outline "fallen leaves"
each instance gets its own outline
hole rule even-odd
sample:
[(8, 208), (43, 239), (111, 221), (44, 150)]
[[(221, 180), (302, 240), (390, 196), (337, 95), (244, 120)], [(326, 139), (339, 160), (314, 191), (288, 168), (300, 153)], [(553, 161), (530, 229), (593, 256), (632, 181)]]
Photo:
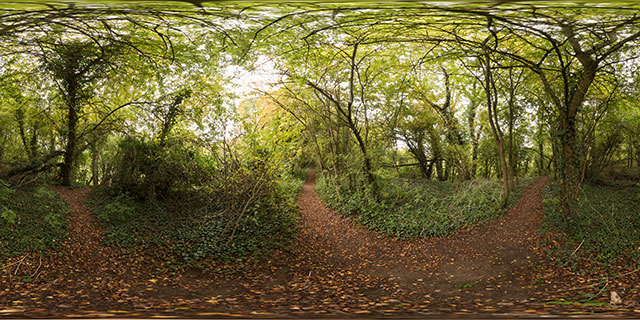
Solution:
[[(529, 235), (523, 231), (537, 222), (539, 211), (532, 215), (530, 210), (538, 204), (541, 185), (535, 185), (517, 210), (491, 224), (464, 231), (452, 237), (413, 241), (393, 239), (357, 226), (355, 222), (325, 208), (308, 185), (299, 200), (304, 215), (300, 222), (300, 232), (292, 252), (276, 251), (268, 261), (258, 261), (243, 273), (235, 274), (158, 271), (141, 263), (143, 253), (124, 254), (101, 243), (101, 230), (95, 226), (82, 203), (82, 191), (72, 190), (66, 199), (74, 202), (72, 219), (83, 220), (70, 223), (70, 232), (83, 233), (72, 238), (63, 250), (68, 250), (46, 261), (42, 275), (31, 283), (9, 281), (5, 273), (1, 274), (0, 303), (12, 307), (0, 310), (1, 315), (25, 314), (42, 315), (58, 312), (66, 316), (107, 317), (136, 315), (155, 318), (172, 318), (191, 315), (207, 317), (231, 317), (301, 315), (345, 316), (354, 315), (417, 314), (421, 315), (487, 313), (505, 312), (530, 314), (556, 312), (578, 312), (585, 309), (606, 312), (621, 310), (599, 305), (557, 305), (551, 301), (573, 301), (571, 297), (561, 297), (544, 290), (553, 285), (565, 290), (572, 284), (591, 285), (588, 279), (578, 277), (563, 279), (564, 274), (540, 262), (541, 268), (534, 270), (513, 266), (508, 262), (534, 259), (539, 250), (532, 244), (536, 238), (519, 239)], [(626, 291), (624, 299), (637, 298), (638, 292)], [(511, 241), (528, 249), (508, 247)], [(640, 313), (640, 309), (629, 308), (627, 312)], [(504, 290), (520, 292), (514, 297)], [(451, 278), (461, 284), (458, 289)], [(626, 279), (632, 283), (636, 278)]]

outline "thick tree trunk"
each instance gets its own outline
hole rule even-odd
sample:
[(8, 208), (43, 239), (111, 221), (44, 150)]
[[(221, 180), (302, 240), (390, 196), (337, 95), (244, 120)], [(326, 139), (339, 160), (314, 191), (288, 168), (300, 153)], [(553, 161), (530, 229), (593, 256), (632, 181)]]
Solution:
[(544, 146), (542, 122), (539, 118), (538, 120), (539, 124), (538, 125), (538, 130), (537, 134), (538, 138), (538, 151), (537, 172), (539, 176), (545, 175), (544, 174), (544, 152), (543, 148)]
[(477, 140), (473, 141), (472, 142), (472, 163), (471, 174), (472, 178), (476, 176), (477, 175), (477, 171), (478, 149), (478, 144)]
[(576, 153), (577, 137), (577, 132), (576, 123), (578, 110), (582, 105), (587, 91), (595, 78), (597, 68), (597, 64), (594, 60), (584, 63), (584, 70), (568, 105), (560, 109), (561, 121), (561, 127), (560, 138), (561, 142), (560, 155), (560, 183), (562, 190), (562, 195), (561, 199), (563, 211), (563, 217), (567, 232), (571, 233), (572, 229), (571, 224), (571, 217), (574, 212), (580, 186), (579, 176), (580, 160)]
[(506, 205), (507, 200), (512, 189), (511, 180), (511, 176), (509, 173), (509, 167), (507, 163), (505, 155), (504, 148), (501, 142), (497, 142), (498, 152), (501, 164), (503, 180), (504, 187), (505, 193), (503, 199), (503, 205)]
[(420, 157), (416, 155), (416, 159), (418, 160), (418, 166), (420, 170), (421, 174), (425, 179), (429, 179), (430, 173), (429, 167), (430, 167), (426, 158), (423, 154), (421, 157)]
[(431, 160), (427, 169), (426, 177), (427, 179), (431, 179), (431, 178), (433, 171), (434, 164), (436, 163), (436, 160)]
[(37, 158), (38, 152), (37, 144), (38, 140), (38, 130), (39, 128), (37, 123), (35, 123), (32, 128), (32, 133), (29, 147), (30, 157), (32, 162), (33, 160)]
[(509, 119), (508, 123), (509, 141), (508, 163), (509, 173), (508, 171), (509, 177), (509, 189), (513, 191), (515, 184), (514, 176), (516, 172), (515, 169), (516, 169), (514, 144), (513, 140), (514, 118), (514, 102), (515, 96), (514, 98), (515, 93), (513, 87), (510, 92), (509, 105)]
[(437, 178), (440, 181), (444, 181), (446, 180), (446, 176), (444, 171), (443, 168), (443, 159), (440, 158), (440, 154), (435, 154), (435, 162)]
[(364, 142), (359, 132), (353, 123), (352, 119), (348, 119), (349, 126), (352, 132), (355, 137), (362, 154), (363, 158), (363, 165), (368, 181), (373, 189), (374, 195), (378, 198), (378, 189), (376, 181), (372, 171), (373, 171), (371, 161), (369, 157), (367, 147)]
[(431, 166), (425, 154), (425, 149), (423, 145), (418, 140), (415, 144), (411, 142), (409, 138), (405, 136), (405, 140), (407, 144), (409, 151), (414, 157), (418, 163), (418, 166), (422, 176), (427, 179), (430, 177), (430, 168)]
[(449, 179), (450, 171), (450, 163), (446, 161), (444, 161), (444, 174), (443, 181), (447, 181)]

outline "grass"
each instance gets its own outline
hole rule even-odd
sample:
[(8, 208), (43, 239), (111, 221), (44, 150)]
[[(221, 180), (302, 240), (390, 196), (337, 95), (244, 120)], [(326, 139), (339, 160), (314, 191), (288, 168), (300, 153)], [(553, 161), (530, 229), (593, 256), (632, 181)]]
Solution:
[(560, 300), (556, 301), (550, 301), (546, 304), (555, 305), (567, 306), (569, 305), (588, 306), (592, 306), (596, 307), (601, 306), (607, 306), (611, 305), (607, 302), (597, 301), (573, 301)]
[(66, 217), (69, 211), (63, 200), (54, 192), (42, 186), (30, 185), (17, 190), (0, 181), (0, 258), (19, 256), (32, 251), (42, 251), (58, 246), (67, 236), (67, 222)]
[(88, 202), (91, 209), (105, 230), (105, 239), (109, 245), (120, 248), (125, 252), (134, 252), (138, 250), (146, 250), (153, 256), (153, 260), (162, 268), (175, 269), (187, 266), (208, 269), (211, 261), (240, 264), (249, 259), (267, 255), (272, 249), (285, 247), (295, 233), (295, 221), (298, 213), (295, 200), (303, 181), (293, 176), (287, 176), (281, 180), (277, 187), (277, 192), (269, 198), (258, 199), (239, 222), (237, 231), (231, 239), (229, 225), (233, 225), (231, 218), (219, 204), (209, 200), (206, 194), (194, 194), (191, 198), (178, 201), (162, 201), (152, 205), (141, 201), (137, 201), (125, 194), (114, 194), (108, 189), (98, 189), (91, 193)]
[[(581, 266), (593, 269), (606, 269), (618, 265), (628, 265), (637, 264), (640, 259), (640, 184), (629, 187), (622, 187), (588, 184), (583, 186), (575, 213), (568, 218), (572, 226), (570, 234), (566, 234), (562, 218), (560, 203), (560, 189), (556, 186), (550, 185), (544, 190), (545, 231), (554, 235), (551, 240), (561, 245), (551, 247), (551, 253), (561, 265), (576, 267)], [(581, 248), (574, 252), (582, 242)]]
[[(353, 216), (361, 223), (369, 228), (402, 238), (409, 238), (447, 235), (456, 230), (474, 225), (500, 215), (503, 211), (501, 204), (503, 190), (500, 182), (479, 179), (457, 183), (426, 180), (380, 179), (380, 201), (376, 201), (369, 189), (354, 190), (344, 187), (339, 187), (343, 182), (321, 176), (318, 182), (316, 189), (324, 202), (329, 206), (346, 215)], [(510, 202), (514, 203), (519, 194), (515, 192)]]

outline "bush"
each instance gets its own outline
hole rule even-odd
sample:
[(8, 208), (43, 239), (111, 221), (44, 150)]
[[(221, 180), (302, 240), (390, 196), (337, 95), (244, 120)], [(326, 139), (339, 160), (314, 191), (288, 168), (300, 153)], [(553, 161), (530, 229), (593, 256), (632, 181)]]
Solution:
[(0, 257), (18, 256), (30, 251), (40, 251), (57, 246), (67, 237), (66, 229), (67, 223), (66, 216), (69, 211), (65, 203), (53, 191), (41, 186), (26, 186), (18, 190), (11, 188), (5, 183), (0, 180), (0, 219)]
[[(173, 145), (169, 151), (156, 150), (153, 143), (128, 141), (122, 147), (119, 157), (129, 159), (130, 166), (116, 170), (113, 181), (113, 188), (94, 191), (90, 198), (90, 205), (106, 230), (107, 240), (111, 245), (129, 249), (154, 247), (170, 266), (201, 265), (208, 259), (223, 261), (237, 261), (264, 254), (271, 249), (284, 246), (294, 235), (297, 209), (295, 199), (303, 182), (292, 173), (279, 176), (278, 171), (270, 167), (267, 156), (246, 157), (244, 163), (234, 157), (215, 161), (184, 145)], [(168, 172), (162, 175), (151, 172), (146, 168), (162, 168)], [(175, 156), (157, 157), (152, 155), (156, 153)], [(132, 154), (142, 149), (147, 155)], [(155, 191), (151, 195), (148, 190)]]
[(134, 197), (151, 201), (156, 201), (159, 197), (170, 198), (182, 192), (202, 183), (202, 178), (210, 175), (211, 166), (207, 159), (177, 140), (168, 140), (163, 145), (158, 142), (129, 138), (120, 143), (117, 154), (114, 160), (114, 169), (109, 180), (111, 181), (112, 187), (121, 193), (126, 193)]
[[(607, 268), (617, 264), (640, 261), (640, 209), (639, 186), (621, 188), (599, 185), (584, 185), (574, 214), (568, 218), (571, 225), (571, 233), (567, 234), (562, 214), (560, 198), (560, 188), (556, 185), (549, 185), (544, 190), (545, 230), (559, 236), (553, 240), (563, 245), (557, 247), (553, 246), (551, 254), (555, 255), (561, 264), (577, 267), (579, 262), (589, 262), (580, 265), (590, 265), (596, 268)], [(584, 241), (578, 252), (572, 256), (572, 252)]]
[[(501, 205), (502, 188), (500, 183), (486, 180), (476, 180), (459, 183), (423, 180), (379, 179), (380, 201), (376, 201), (370, 189), (364, 188), (357, 190), (348, 190), (346, 181), (332, 177), (323, 176), (318, 181), (316, 189), (325, 203), (329, 206), (346, 215), (355, 216), (358, 221), (371, 229), (378, 230), (397, 237), (408, 238), (446, 235), (458, 229), (467, 227), (496, 216), (503, 212)], [(357, 185), (367, 185), (362, 178)]]

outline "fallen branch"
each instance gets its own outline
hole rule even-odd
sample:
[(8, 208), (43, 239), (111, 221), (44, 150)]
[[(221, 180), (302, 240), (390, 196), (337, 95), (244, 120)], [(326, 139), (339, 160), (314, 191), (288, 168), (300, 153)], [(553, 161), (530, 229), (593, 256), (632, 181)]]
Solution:
[(36, 172), (47, 170), (51, 167), (56, 165), (45, 165), (50, 161), (64, 154), (64, 151), (54, 151), (23, 167), (13, 169), (9, 171), (1, 174), (6, 178), (10, 178), (20, 174), (30, 174)]

